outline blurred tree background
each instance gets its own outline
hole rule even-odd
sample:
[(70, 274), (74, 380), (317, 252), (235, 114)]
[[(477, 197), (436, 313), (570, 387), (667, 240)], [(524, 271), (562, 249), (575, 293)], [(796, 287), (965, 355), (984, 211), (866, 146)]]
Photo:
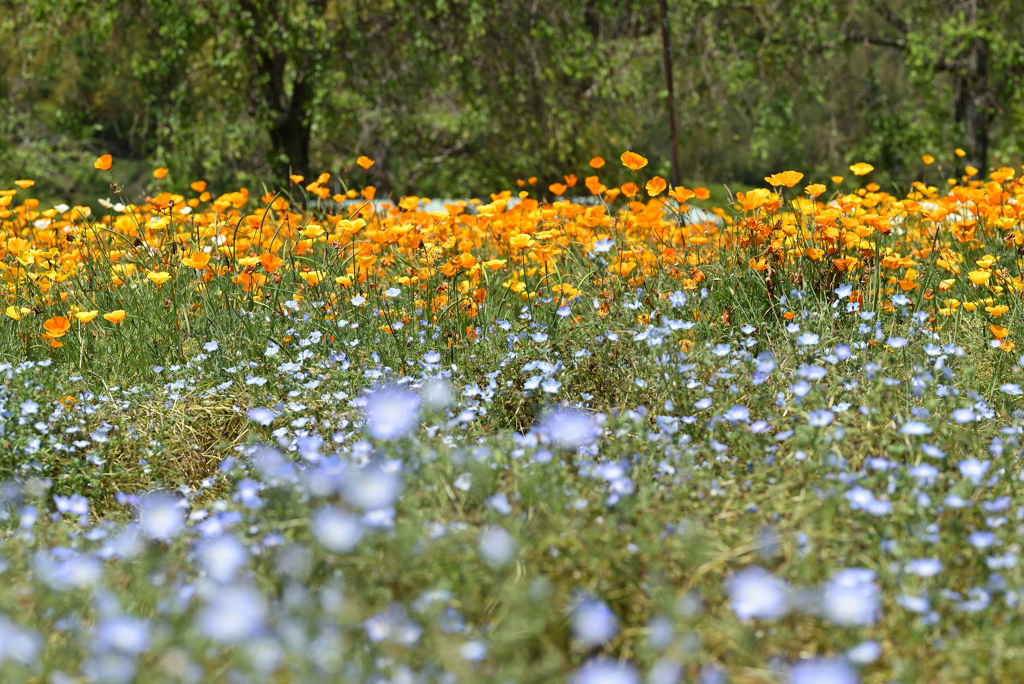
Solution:
[[(119, 178), (138, 188), (153, 187), (152, 168), (171, 168), (163, 187), (184, 188), (191, 180), (207, 179), (214, 190), (278, 185), (288, 173), (341, 173), (357, 185), (376, 184), (384, 195), (468, 196), (513, 187), (516, 178), (538, 177), (540, 189), (568, 174), (584, 175), (594, 154), (614, 159), (627, 147), (652, 158), (652, 170), (668, 178), (670, 154), (658, 0), (18, 0), (0, 0), (0, 174), (6, 179), (34, 178), (39, 196), (63, 201), (104, 191), (90, 163), (101, 152), (115, 155)], [(1024, 15), (1012, 0), (668, 0), (682, 179), (687, 182), (763, 184), (764, 175), (793, 167), (820, 180), (859, 160), (875, 165), (874, 181), (899, 187), (922, 176), (934, 184), (972, 164), (980, 169), (1022, 161), (1024, 73)], [(377, 161), (367, 172), (353, 164), (362, 153)], [(927, 152), (940, 162), (927, 170), (921, 160)], [(620, 171), (614, 163), (603, 172), (610, 183)], [(956, 145), (968, 151), (964, 160), (953, 156)]]

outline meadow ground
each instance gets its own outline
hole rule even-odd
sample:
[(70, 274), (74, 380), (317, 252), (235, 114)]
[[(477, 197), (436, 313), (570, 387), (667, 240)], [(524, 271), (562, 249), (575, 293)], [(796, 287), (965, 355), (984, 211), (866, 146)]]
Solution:
[(372, 188), (331, 195), (327, 175), (260, 198), (242, 189), (215, 197), (198, 181), (186, 195), (155, 191), (135, 203), (103, 201), (104, 213), (64, 205), (42, 209), (25, 180), (1, 196), (3, 293), (0, 378), (0, 673), (4, 682), (578, 682), (588, 684), (700, 682), (992, 682), (1024, 679), (1024, 578), (1019, 562), (1024, 500), (1020, 475), (1022, 362), (1012, 348), (1021, 292), (1023, 187), (1006, 168), (982, 182), (961, 178), (940, 189), (921, 183), (899, 198), (867, 182), (870, 166), (853, 165), (853, 177), (802, 187), (795, 171), (770, 176), (767, 188), (729, 196), (714, 221), (691, 225), (685, 207), (712, 208), (707, 194), (643, 177), (646, 159), (625, 153), (634, 181), (615, 189), (600, 185), (601, 159), (583, 185), (600, 203), (584, 207), (559, 198), (580, 190), (572, 176), (542, 192), (525, 182), (515, 207), (510, 192), (428, 213), (415, 196), (339, 210), (349, 199), (373, 199)]

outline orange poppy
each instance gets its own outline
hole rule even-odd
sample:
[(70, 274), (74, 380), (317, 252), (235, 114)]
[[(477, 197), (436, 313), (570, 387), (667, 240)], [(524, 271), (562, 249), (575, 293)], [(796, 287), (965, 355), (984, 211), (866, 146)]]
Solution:
[(42, 325), (46, 331), (45, 336), (54, 339), (58, 338), (67, 333), (71, 326), (69, 319), (63, 316), (56, 316), (49, 319)]
[(791, 188), (805, 176), (802, 173), (790, 170), (765, 177), (765, 181), (775, 187), (786, 186), (784, 187)]
[(268, 272), (273, 272), (282, 265), (283, 259), (275, 255), (268, 253), (264, 253), (259, 256), (259, 260), (264, 269)]
[(94, 163), (94, 167), (99, 170), (108, 171), (112, 166), (112, 156), (108, 154), (105, 154), (96, 159)]
[(665, 190), (667, 186), (666, 181), (658, 176), (656, 176), (646, 183), (645, 187), (649, 195), (652, 197), (656, 196)]
[(201, 270), (205, 269), (210, 259), (210, 254), (201, 250), (194, 250), (190, 257), (183, 258), (181, 263), (186, 266), (191, 267), (197, 270)]
[(623, 164), (632, 171), (637, 171), (648, 164), (648, 160), (635, 152), (627, 151), (622, 154), (620, 158)]

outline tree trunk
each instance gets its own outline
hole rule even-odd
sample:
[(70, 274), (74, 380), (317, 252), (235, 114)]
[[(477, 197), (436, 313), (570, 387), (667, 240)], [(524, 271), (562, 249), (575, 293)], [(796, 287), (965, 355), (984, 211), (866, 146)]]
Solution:
[[(296, 78), (292, 88), (292, 94), (286, 103), (282, 101), (285, 95), (281, 92), (279, 97), (270, 100), (275, 118), (271, 125), (269, 133), (274, 156), (274, 163), (277, 174), (282, 179), (290, 174), (309, 175), (309, 158), (311, 129), (308, 119), (307, 105), (309, 98), (309, 88), (301, 77)], [(284, 107), (274, 107), (273, 104), (284, 104)]]
[[(254, 31), (247, 39), (261, 87), (264, 102), (271, 119), (267, 122), (272, 151), (272, 166), (280, 181), (285, 181), (289, 174), (309, 175), (310, 126), (308, 108), (313, 95), (313, 87), (306, 79), (309, 55), (290, 55), (268, 39), (264, 43)], [(276, 14), (281, 8), (274, 3), (267, 4), (243, 0), (242, 6), (256, 21), (258, 26), (284, 26), (284, 18)], [(293, 74), (291, 84), (286, 83), (289, 73)], [(323, 13), (323, 7), (318, 5), (319, 11)]]
[[(967, 154), (965, 161), (967, 165), (978, 169), (980, 178), (987, 176), (988, 161), (989, 135), (991, 120), (992, 93), (990, 89), (988, 69), (988, 56), (989, 46), (983, 38), (974, 38), (964, 59), (964, 64), (955, 77), (956, 95), (956, 122), (963, 126)], [(977, 11), (976, 5), (972, 5), (971, 10)]]

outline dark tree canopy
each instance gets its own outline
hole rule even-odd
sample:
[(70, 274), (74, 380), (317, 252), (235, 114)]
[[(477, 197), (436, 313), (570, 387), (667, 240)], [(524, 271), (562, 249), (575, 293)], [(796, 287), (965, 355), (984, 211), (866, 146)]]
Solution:
[[(427, 3), (393, 0), (0, 0), (0, 169), (7, 178), (34, 176), (47, 191), (59, 196), (86, 182), (81, 163), (104, 151), (125, 159), (140, 180), (155, 165), (169, 166), (178, 184), (201, 177), (226, 185), (276, 183), (290, 173), (349, 172), (388, 191), (467, 195), (508, 187), (519, 177), (537, 176), (547, 183), (583, 170), (592, 155), (613, 156), (627, 147), (644, 151), (666, 176), (669, 155), (657, 1), (439, 0)], [(888, 180), (903, 183), (922, 173), (921, 154), (930, 152), (946, 162), (946, 174), (1019, 161), (1023, 139), (1020, 129), (1024, 44), (1021, 15), (1010, 0), (784, 0), (725, 3), (714, 0), (668, 0), (683, 180), (758, 182), (765, 174), (789, 167), (816, 174), (841, 170), (851, 161), (870, 160)], [(352, 164), (360, 153), (378, 161), (367, 173)], [(952, 146), (968, 151), (957, 168)]]

